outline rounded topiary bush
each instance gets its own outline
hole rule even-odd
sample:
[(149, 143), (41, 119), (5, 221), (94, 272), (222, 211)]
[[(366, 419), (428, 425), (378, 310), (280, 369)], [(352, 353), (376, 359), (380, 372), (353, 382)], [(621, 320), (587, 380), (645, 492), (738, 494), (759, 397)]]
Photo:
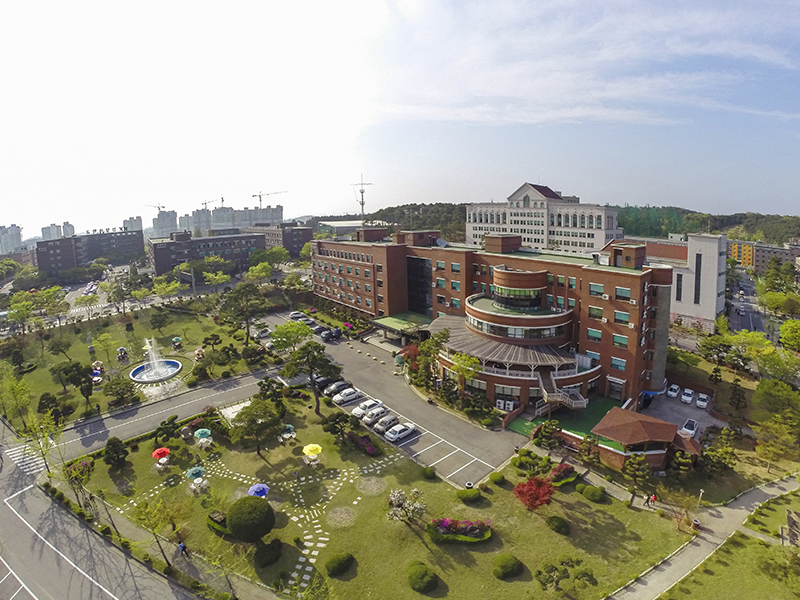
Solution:
[(255, 553), (254, 558), (255, 564), (260, 567), (265, 567), (274, 564), (280, 559), (282, 550), (282, 542), (278, 539), (272, 539), (269, 543), (258, 548)]
[(254, 496), (246, 496), (234, 502), (227, 514), (227, 526), (232, 535), (243, 542), (256, 542), (271, 531), (275, 524), (275, 513), (265, 498)]
[(463, 502), (468, 503), (476, 502), (480, 500), (482, 496), (481, 490), (472, 488), (474, 489), (470, 489), (458, 490), (456, 493), (456, 497)]
[(426, 593), (435, 589), (438, 584), (438, 578), (435, 572), (429, 567), (421, 561), (413, 561), (408, 565), (407, 572), (408, 582), (411, 588), (416, 591), (422, 593)]
[(493, 560), (493, 574), (498, 579), (504, 580), (521, 574), (524, 565), (514, 556), (510, 554), (504, 553), (496, 556)]
[(325, 566), (326, 571), (329, 577), (334, 577), (345, 573), (352, 565), (354, 561), (353, 555), (349, 553), (341, 553), (333, 556), (326, 561)]
[(425, 467), (422, 472), (424, 478), (430, 480), (435, 479), (436, 475), (435, 471), (433, 468), (429, 467)]
[(570, 531), (570, 526), (568, 521), (561, 517), (556, 515), (546, 517), (546, 523), (551, 530), (562, 535), (568, 535)]
[(602, 487), (598, 487), (587, 485), (584, 489), (582, 493), (586, 498), (595, 503), (599, 503), (603, 501), (605, 497), (605, 492)]
[(575, 488), (577, 492), (582, 494), (585, 488), (586, 488), (586, 484), (581, 483), (577, 483), (579, 484), (576, 484)]
[(489, 475), (489, 481), (494, 484), (499, 486), (505, 483), (505, 478), (503, 474), (498, 472), (494, 472)]

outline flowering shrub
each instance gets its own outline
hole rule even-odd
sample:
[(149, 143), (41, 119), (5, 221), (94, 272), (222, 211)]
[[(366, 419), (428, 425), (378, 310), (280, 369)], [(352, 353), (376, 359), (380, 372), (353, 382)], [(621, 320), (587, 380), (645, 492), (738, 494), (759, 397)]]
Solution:
[(346, 435), (347, 439), (363, 451), (370, 456), (377, 456), (382, 453), (381, 449), (373, 444), (372, 440), (369, 435), (359, 435), (353, 431), (348, 431)]
[(574, 480), (577, 476), (575, 470), (571, 465), (564, 463), (560, 463), (553, 468), (549, 475), (549, 479), (552, 484), (557, 486)]
[(351, 323), (347, 322), (343, 322), (343, 326), (349, 330), (350, 328), (351, 330), (353, 326)]
[(446, 533), (464, 535), (474, 535), (478, 533), (482, 533), (491, 528), (491, 520), (476, 520), (476, 521), (445, 518), (433, 519), (432, 523), (440, 533)]

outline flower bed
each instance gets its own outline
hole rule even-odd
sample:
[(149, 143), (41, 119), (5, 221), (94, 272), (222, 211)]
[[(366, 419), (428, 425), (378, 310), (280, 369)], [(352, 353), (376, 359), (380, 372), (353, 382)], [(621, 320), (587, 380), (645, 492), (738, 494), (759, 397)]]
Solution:
[(552, 485), (556, 487), (559, 487), (567, 483), (574, 481), (579, 475), (571, 465), (564, 463), (560, 463), (553, 468), (549, 475), (549, 479)]
[(433, 542), (438, 543), (474, 543), (488, 540), (492, 534), (491, 526), (490, 522), (481, 520), (474, 521), (443, 518), (434, 520), (426, 526), (426, 530)]
[(370, 456), (378, 456), (382, 454), (382, 450), (378, 444), (374, 443), (370, 435), (359, 435), (353, 431), (348, 431), (346, 436), (348, 440), (363, 451)]

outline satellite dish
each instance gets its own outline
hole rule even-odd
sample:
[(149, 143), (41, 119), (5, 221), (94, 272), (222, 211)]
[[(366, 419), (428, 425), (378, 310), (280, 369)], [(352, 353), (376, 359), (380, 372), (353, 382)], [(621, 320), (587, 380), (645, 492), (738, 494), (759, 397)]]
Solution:
[(447, 247), (448, 243), (444, 238), (438, 238), (436, 242), (438, 246), (443, 248), (446, 247)]

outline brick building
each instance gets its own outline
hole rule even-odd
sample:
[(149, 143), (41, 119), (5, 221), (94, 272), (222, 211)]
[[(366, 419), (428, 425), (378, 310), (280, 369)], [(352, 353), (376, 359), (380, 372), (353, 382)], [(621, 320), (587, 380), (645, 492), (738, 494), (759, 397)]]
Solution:
[(304, 245), (312, 240), (313, 236), (313, 228), (300, 226), (295, 222), (281, 223), (275, 226), (271, 226), (258, 224), (253, 227), (246, 227), (242, 228), (242, 232), (257, 233), (264, 234), (266, 249), (277, 246), (285, 248), (289, 253), (292, 258), (297, 258)]
[(143, 231), (127, 231), (121, 230), (81, 235), (37, 242), (36, 252), (38, 269), (53, 275), (67, 269), (89, 266), (95, 259), (102, 257), (116, 263), (125, 262), (143, 257), (144, 252)]
[(148, 239), (148, 253), (157, 276), (173, 270), (179, 264), (195, 260), (200, 260), (209, 256), (219, 256), (224, 259), (233, 261), (239, 270), (243, 271), (249, 268), (249, 256), (253, 251), (265, 248), (264, 235), (260, 234), (244, 233), (193, 238), (191, 232), (173, 232), (169, 238)]
[(455, 354), (464, 353), (479, 358), (482, 370), (476, 379), (465, 382), (469, 389), (483, 391), (494, 405), (513, 416), (526, 409), (536, 415), (545, 414), (554, 403), (577, 409), (583, 408), (594, 393), (617, 399), (635, 411), (646, 397), (664, 389), (672, 278), (672, 268), (645, 266), (645, 245), (637, 243), (622, 243), (589, 256), (552, 252), (539, 252), (522, 247), (521, 235), (488, 234), (483, 249), (467, 245), (440, 246), (438, 230), (395, 233), (391, 242), (383, 241), (380, 232), (366, 232), (355, 241), (312, 240), (312, 270), (315, 295), (359, 311), (381, 327), (383, 318), (395, 317), (395, 321), (410, 313), (428, 318), (430, 333), (450, 328), (450, 341), (439, 359), (441, 375), (448, 378)]

